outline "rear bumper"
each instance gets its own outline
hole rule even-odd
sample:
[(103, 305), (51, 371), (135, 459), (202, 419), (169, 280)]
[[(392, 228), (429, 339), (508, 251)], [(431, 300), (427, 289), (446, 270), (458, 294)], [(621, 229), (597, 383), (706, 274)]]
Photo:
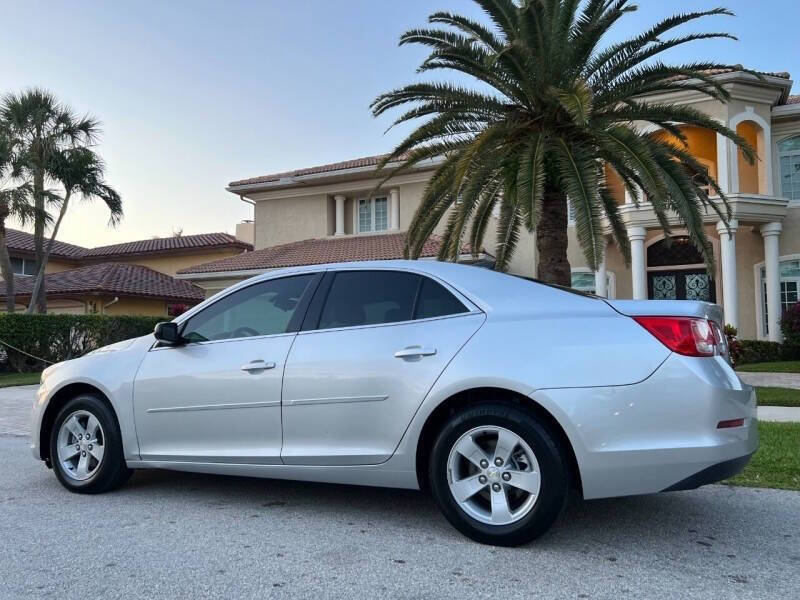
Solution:
[[(755, 389), (743, 383), (722, 358), (691, 358), (673, 354), (646, 380), (635, 385), (597, 388), (538, 390), (531, 397), (552, 412), (562, 425), (572, 445), (579, 468), (584, 495), (586, 499), (654, 493), (668, 490), (687, 489), (724, 479), (740, 471), (758, 447)], [(718, 422), (743, 418), (744, 424), (739, 427), (718, 429)]]
[(714, 483), (727, 479), (741, 472), (750, 461), (753, 454), (721, 462), (706, 468), (682, 480), (663, 490), (665, 492), (687, 490), (695, 489), (703, 485)]

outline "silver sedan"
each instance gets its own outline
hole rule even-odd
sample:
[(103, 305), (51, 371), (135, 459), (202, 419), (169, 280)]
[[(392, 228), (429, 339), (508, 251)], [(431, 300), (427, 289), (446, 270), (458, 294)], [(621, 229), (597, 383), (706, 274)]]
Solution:
[(32, 450), (71, 492), (100, 493), (123, 484), (135, 469), (158, 468), (210, 473), (430, 490), (446, 518), (461, 532), (480, 542), (502, 545), (523, 544), (546, 532), (560, 512), (571, 487), (588, 499), (686, 489), (727, 478), (742, 469), (758, 446), (755, 395), (730, 368), (719, 306), (699, 302), (612, 301), (474, 267), (429, 261), (391, 261), (322, 265), (276, 271), (247, 280), (212, 297), (172, 322), (158, 324), (154, 334), (115, 344), (44, 370), (33, 413)]

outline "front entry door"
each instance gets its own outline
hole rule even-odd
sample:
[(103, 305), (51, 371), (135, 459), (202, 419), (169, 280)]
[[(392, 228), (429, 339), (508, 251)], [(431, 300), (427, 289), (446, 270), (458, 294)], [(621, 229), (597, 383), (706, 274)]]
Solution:
[(281, 407), (281, 390), (284, 365), (304, 312), (304, 307), (319, 278), (312, 273), (262, 281), (234, 291), (193, 315), (181, 324), (181, 332), (186, 342), (180, 346), (153, 348), (148, 352), (137, 373), (134, 384), (134, 412), (141, 459), (156, 461), (247, 463), (256, 464), (279, 464), (282, 438)]
[(716, 292), (714, 282), (704, 269), (693, 269), (691, 270), (657, 271), (648, 273), (648, 298), (656, 300), (694, 300), (716, 303)]

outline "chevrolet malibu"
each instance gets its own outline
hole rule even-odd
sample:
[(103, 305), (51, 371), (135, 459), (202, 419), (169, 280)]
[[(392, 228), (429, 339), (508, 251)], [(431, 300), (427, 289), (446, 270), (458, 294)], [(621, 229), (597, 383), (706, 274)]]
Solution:
[(587, 499), (690, 489), (729, 477), (741, 470), (757, 447), (755, 395), (730, 368), (719, 306), (693, 301), (611, 301), (475, 267), (430, 261), (385, 261), (312, 266), (270, 272), (226, 289), (173, 321), (157, 325), (154, 334), (108, 346), (45, 370), (33, 409), (32, 450), (70, 491), (90, 494), (108, 491), (124, 483), (135, 469), (156, 468), (206, 473), (430, 490), (444, 516), (462, 533), (482, 543), (520, 545), (544, 533), (558, 516), (572, 487)]

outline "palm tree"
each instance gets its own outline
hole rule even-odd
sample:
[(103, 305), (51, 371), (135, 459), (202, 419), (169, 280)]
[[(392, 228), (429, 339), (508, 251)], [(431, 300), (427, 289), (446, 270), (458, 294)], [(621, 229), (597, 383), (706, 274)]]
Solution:
[[(734, 141), (751, 163), (755, 158), (754, 150), (734, 132), (696, 109), (665, 102), (644, 102), (643, 95), (693, 89), (723, 102), (730, 96), (711, 75), (717, 70), (734, 68), (705, 60), (673, 67), (657, 59), (662, 52), (695, 40), (734, 37), (725, 33), (698, 33), (669, 36), (672, 29), (703, 17), (733, 14), (722, 8), (673, 16), (628, 40), (602, 47), (601, 42), (623, 15), (637, 8), (626, 0), (476, 0), (491, 22), (490, 27), (465, 17), (443, 12), (432, 13), (428, 22), (442, 27), (410, 30), (401, 37), (400, 44), (420, 44), (432, 49), (418, 70), (424, 72), (443, 70), (468, 76), (479, 84), (474, 87), (437, 82), (411, 84), (381, 95), (370, 105), (375, 116), (404, 105), (407, 109), (393, 125), (426, 118), (379, 166), (398, 160), (401, 164), (388, 177), (412, 168), (423, 160), (441, 157), (410, 226), (405, 254), (418, 258), (424, 243), (444, 217), (446, 224), (439, 259), (455, 260), (465, 240), (477, 254), (494, 211), (498, 209), (496, 267), (506, 270), (522, 229), (536, 233), (539, 278), (565, 286), (571, 283), (567, 251), (568, 197), (575, 215), (576, 231), (588, 265), (595, 270), (604, 250), (603, 219), (607, 219), (612, 237), (627, 260), (630, 244), (606, 175), (608, 169), (636, 199), (641, 189), (651, 203), (663, 230), (669, 235), (669, 215), (676, 212), (711, 268), (713, 251), (702, 227), (702, 212), (710, 207), (726, 223), (729, 217), (728, 201), (716, 182), (692, 178), (705, 169), (688, 151), (681, 124), (705, 127)], [(651, 125), (665, 132), (665, 136), (646, 135), (634, 123)], [(722, 203), (710, 202), (706, 184)]]
[(85, 200), (99, 199), (105, 203), (110, 212), (109, 222), (114, 227), (122, 217), (123, 213), (120, 195), (104, 181), (105, 166), (101, 158), (93, 151), (87, 148), (81, 147), (59, 151), (54, 154), (47, 166), (47, 173), (62, 186), (64, 195), (60, 200), (60, 209), (44, 252), (43, 257), (38, 266), (27, 312), (34, 313), (40, 305), (46, 266), (62, 221), (67, 211), (71, 198), (76, 195)]
[[(51, 92), (34, 88), (19, 94), (7, 94), (0, 105), (0, 117), (13, 141), (17, 144), (22, 178), (30, 185), (34, 207), (37, 213), (34, 223), (34, 240), (37, 271), (41, 270), (44, 262), (45, 221), (44, 216), (47, 212), (47, 204), (53, 198), (46, 187), (52, 176), (47, 167), (53, 163), (53, 157), (63, 150), (93, 145), (99, 133), (99, 122), (91, 116), (78, 116), (68, 107), (62, 104)], [(46, 312), (46, 300), (43, 292), (37, 300), (39, 312)]]
[(0, 126), (0, 273), (5, 283), (6, 301), (6, 309), (7, 313), (13, 313), (15, 309), (14, 274), (7, 245), (6, 234), (6, 222), (11, 216), (24, 225), (35, 218), (35, 210), (31, 202), (31, 187), (27, 184), (18, 184), (15, 180), (18, 174), (18, 164), (15, 158), (15, 149), (13, 141), (4, 129)]

